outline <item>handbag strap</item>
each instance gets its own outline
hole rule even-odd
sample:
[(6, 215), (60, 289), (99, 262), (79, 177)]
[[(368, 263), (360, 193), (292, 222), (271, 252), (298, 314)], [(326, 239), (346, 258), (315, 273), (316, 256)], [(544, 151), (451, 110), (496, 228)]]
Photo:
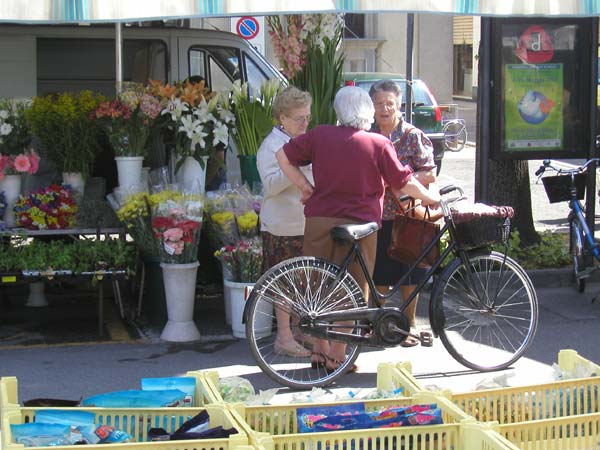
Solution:
[[(411, 211), (407, 211), (402, 205), (396, 196), (390, 188), (386, 188), (389, 192), (390, 196), (392, 197), (393, 201), (398, 209), (405, 216)], [(425, 206), (426, 210), (423, 220), (431, 221), (430, 210), (429, 206)], [(411, 198), (410, 205), (409, 209), (413, 209), (413, 218), (415, 215), (414, 211), (415, 205), (415, 200)]]

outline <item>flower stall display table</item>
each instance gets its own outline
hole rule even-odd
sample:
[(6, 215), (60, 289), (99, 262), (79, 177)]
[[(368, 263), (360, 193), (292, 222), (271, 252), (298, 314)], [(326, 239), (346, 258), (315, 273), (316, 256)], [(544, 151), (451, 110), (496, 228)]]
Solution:
[[(115, 299), (120, 309), (121, 318), (125, 317), (120, 290), (118, 282), (127, 279), (127, 270), (103, 270), (84, 272), (76, 274), (68, 270), (49, 270), (47, 271), (21, 271), (5, 273), (0, 273), (0, 297), (4, 296), (3, 287), (19, 284), (27, 284), (49, 280), (96, 281), (98, 293), (97, 301), (98, 321), (98, 336), (103, 338), (104, 332), (104, 281), (110, 281), (112, 285)], [(102, 236), (117, 235), (124, 239), (125, 230), (121, 228), (78, 228), (54, 230), (33, 230), (22, 228), (15, 228), (8, 230), (0, 231), (0, 237), (22, 236), (26, 237), (55, 236), (67, 236), (77, 239), (82, 236), (94, 236), (97, 240)]]

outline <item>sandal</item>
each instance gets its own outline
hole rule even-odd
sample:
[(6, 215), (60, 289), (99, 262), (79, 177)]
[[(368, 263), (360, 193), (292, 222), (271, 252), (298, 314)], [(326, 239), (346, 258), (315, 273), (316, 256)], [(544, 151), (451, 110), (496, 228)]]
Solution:
[[(326, 358), (327, 363), (325, 364), (325, 369), (328, 375), (334, 372), (339, 369), (339, 368), (343, 363), (343, 361), (340, 361), (330, 357), (326, 355), (322, 355)], [(358, 366), (355, 364), (351, 364), (353, 365), (346, 369), (346, 373), (354, 373), (358, 371)], [(326, 364), (331, 363), (335, 364), (335, 367), (331, 367)]]
[(284, 355), (294, 357), (306, 357), (311, 356), (311, 352), (307, 349), (297, 342), (295, 340), (291, 342), (286, 344), (282, 344), (275, 339), (274, 348), (274, 352), (279, 355)]
[(410, 334), (406, 336), (406, 337), (400, 344), (400, 346), (405, 347), (412, 347), (417, 346), (420, 342), (419, 338), (418, 338), (413, 335), (418, 335), (418, 334), (417, 330), (413, 327), (411, 327), (409, 331)]
[[(325, 367), (326, 359), (327, 361), (327, 356), (322, 353), (318, 352), (312, 352), (311, 357), (311, 367), (312, 369), (323, 368)], [(314, 360), (316, 356), (317, 360)]]

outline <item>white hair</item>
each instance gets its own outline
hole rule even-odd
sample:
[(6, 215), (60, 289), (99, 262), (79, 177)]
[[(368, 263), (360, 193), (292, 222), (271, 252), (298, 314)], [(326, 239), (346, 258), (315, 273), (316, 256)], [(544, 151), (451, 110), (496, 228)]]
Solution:
[(361, 88), (354, 86), (345, 86), (340, 89), (335, 96), (334, 107), (340, 125), (353, 127), (364, 130), (369, 130), (374, 120), (374, 107), (371, 99), (368, 93)]

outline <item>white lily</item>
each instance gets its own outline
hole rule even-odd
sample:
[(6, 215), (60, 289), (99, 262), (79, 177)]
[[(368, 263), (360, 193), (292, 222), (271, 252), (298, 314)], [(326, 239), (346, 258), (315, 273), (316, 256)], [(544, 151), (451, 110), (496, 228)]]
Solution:
[(221, 143), (227, 147), (229, 136), (228, 127), (223, 123), (217, 121), (215, 124), (214, 132), (213, 145), (216, 146)]
[(0, 135), (1, 135), (5, 136), (10, 134), (11, 133), (13, 129), (12, 125), (11, 125), (7, 123), (2, 123), (4, 124), (0, 125)]
[(176, 98), (168, 101), (167, 105), (160, 114), (162, 115), (167, 114), (171, 114), (171, 121), (176, 122), (182, 117), (183, 113), (189, 111), (189, 107), (187, 103), (178, 98)]
[(6, 120), (9, 116), (9, 111), (5, 110), (0, 110), (0, 119)]

